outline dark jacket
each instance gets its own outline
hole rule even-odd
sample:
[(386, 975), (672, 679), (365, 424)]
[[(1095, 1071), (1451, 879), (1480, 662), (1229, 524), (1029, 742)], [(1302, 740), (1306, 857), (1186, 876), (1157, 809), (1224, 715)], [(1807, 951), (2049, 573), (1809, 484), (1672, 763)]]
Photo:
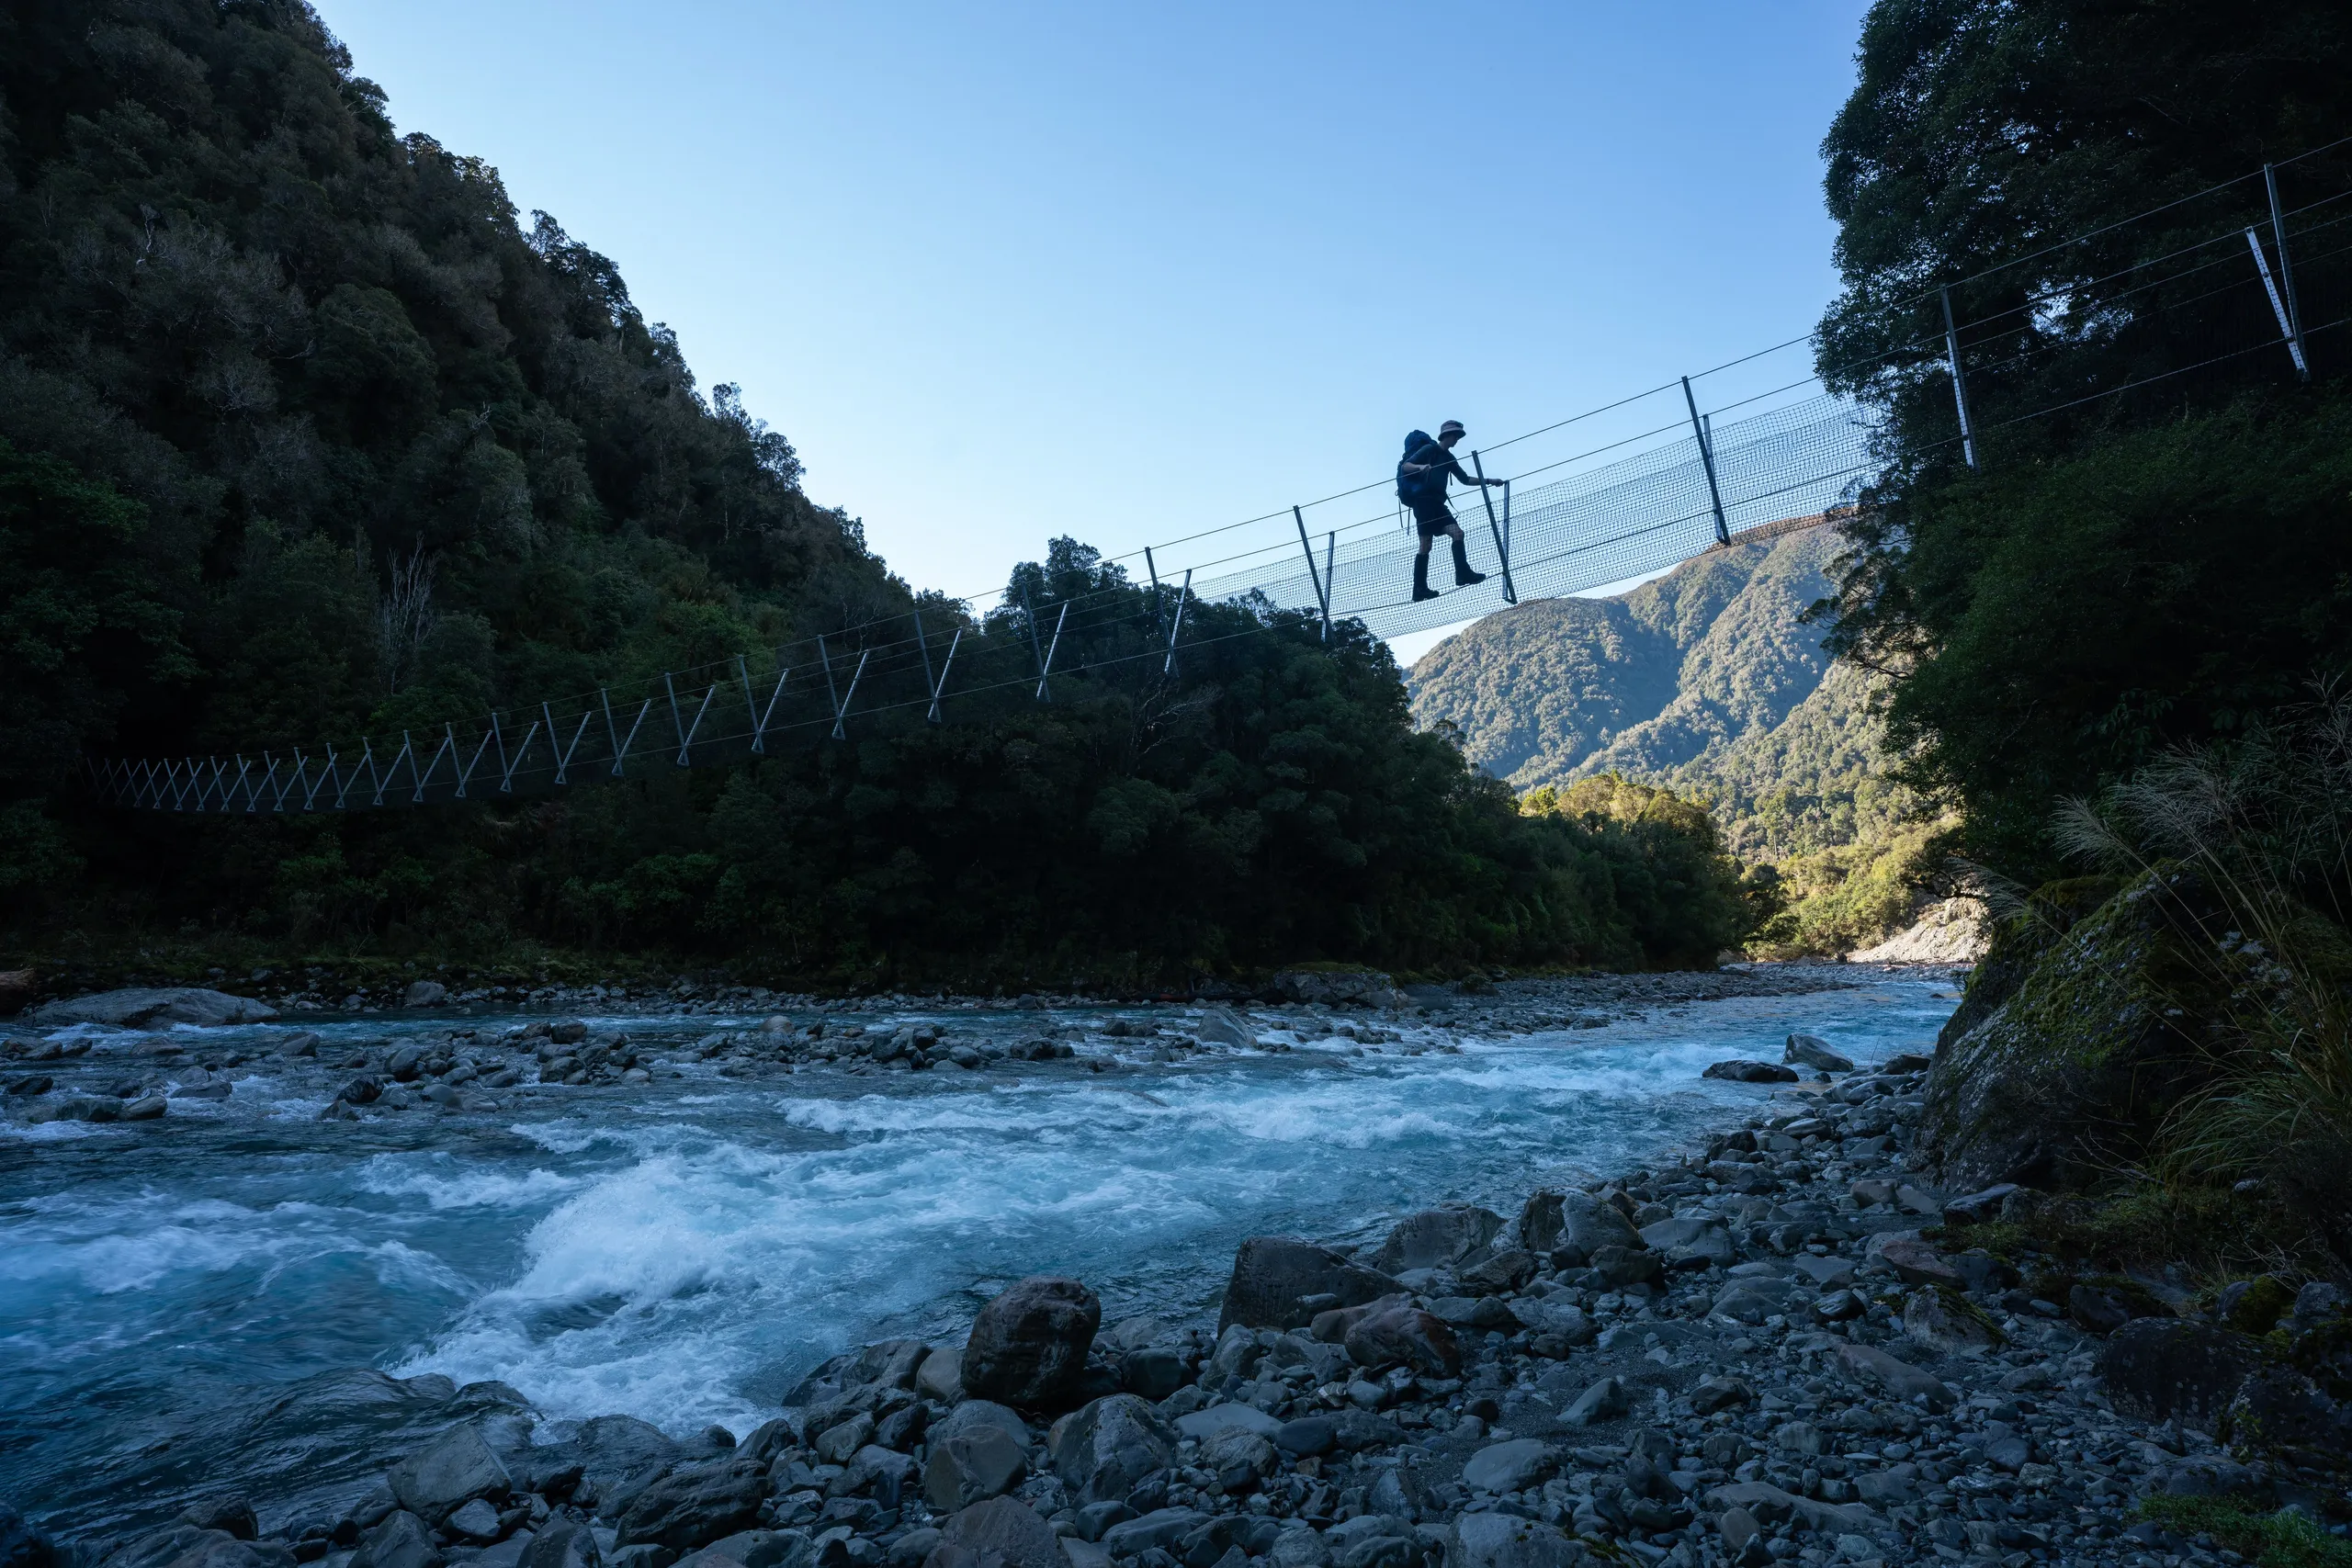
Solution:
[[(1473, 482), (1445, 447), (1424, 432), (1417, 430), (1408, 434), (1404, 442), (1405, 454), (1398, 466), (1396, 491), (1399, 501), (1417, 512), (1444, 510), (1448, 477), (1468, 488)], [(1405, 471), (1408, 464), (1424, 465), (1421, 472), (1409, 474)]]

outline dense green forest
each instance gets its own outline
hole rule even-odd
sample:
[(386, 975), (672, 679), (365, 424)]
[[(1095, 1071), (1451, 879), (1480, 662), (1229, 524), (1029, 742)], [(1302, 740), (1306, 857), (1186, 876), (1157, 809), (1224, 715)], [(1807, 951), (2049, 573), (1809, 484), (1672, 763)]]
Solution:
[[(2173, 747), (2229, 739), (2352, 661), (2351, 423), (2346, 390), (2347, 288), (2339, 197), (2351, 182), (2352, 12), (2313, 0), (2241, 10), (2172, 0), (2124, 9), (2086, 0), (1881, 0), (1865, 19), (1857, 85), (1823, 145), (1843, 290), (1820, 324), (1819, 362), (1828, 382), (1885, 411), (1894, 466), (1865, 500), (1836, 599), (1829, 648), (1892, 681), (1888, 743), (1923, 797), (1961, 816), (1956, 848), (2028, 883), (2063, 868), (2048, 826), (2057, 803), (2110, 784)], [(2296, 379), (2237, 226), (2269, 224), (2261, 165), (2270, 161), (2302, 239), (2295, 264), (2314, 375)], [(1962, 332), (1982, 466), (1965, 467), (1943, 355), (1942, 283)]]
[[(842, 513), (807, 497), (792, 445), (745, 410), (734, 387), (699, 388), (673, 335), (642, 317), (612, 264), (541, 213), (521, 221), (488, 164), (391, 128), (383, 96), (298, 0), (51, 0), (0, 15), (0, 903), (11, 953), (35, 959), (152, 949), (432, 953), (480, 963), (537, 944), (674, 956), (831, 981), (1167, 979), (1318, 958), (1436, 970), (1478, 963), (1706, 964), (1749, 918), (1708, 831), (1603, 812), (1528, 818), (1441, 738), (1416, 734), (1386, 649), (1351, 626), (1328, 649), (1305, 620), (1245, 604), (1194, 608), (1176, 671), (1134, 658), (1164, 605), (1069, 539), (1013, 572), (1013, 609), (981, 625), (936, 602), (925, 615), (976, 633), (957, 668), (988, 692), (935, 730), (904, 711), (854, 720), (847, 736), (737, 769), (662, 775), (519, 804), (325, 818), (217, 819), (101, 810), (73, 787), (79, 759), (279, 748), (458, 717), (824, 633), (853, 656), (917, 604)], [(1079, 604), (1051, 705), (1016, 692), (1028, 624)]]
[(1529, 795), (1531, 810), (1544, 794), (1614, 773), (1668, 788), (1708, 807), (1725, 850), (1742, 863), (1766, 919), (1750, 933), (1749, 951), (1768, 955), (1840, 953), (1866, 946), (1908, 925), (1940, 864), (1929, 843), (1937, 826), (1911, 792), (1893, 778), (1873, 700), (1881, 682), (1830, 659), (1806, 613), (1832, 589), (1828, 573), (1844, 544), (1835, 529), (1821, 528), (1706, 554), (1619, 596), (1536, 601), (1489, 615), (1428, 653), (1410, 673), (1415, 714), (1426, 724), (1453, 725), (1469, 757)]

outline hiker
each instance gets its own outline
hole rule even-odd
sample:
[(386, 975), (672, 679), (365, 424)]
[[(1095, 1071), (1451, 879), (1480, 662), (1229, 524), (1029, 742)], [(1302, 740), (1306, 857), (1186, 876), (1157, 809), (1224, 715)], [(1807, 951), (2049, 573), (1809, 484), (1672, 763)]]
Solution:
[(1405, 455), (1397, 468), (1396, 496), (1414, 513), (1419, 533), (1419, 550), (1415, 561), (1412, 599), (1417, 602), (1440, 596), (1428, 583), (1430, 552), (1435, 537), (1442, 533), (1451, 537), (1457, 587), (1474, 585), (1487, 579), (1469, 567), (1464, 532), (1445, 503), (1448, 478), (1466, 486), (1501, 484), (1500, 479), (1476, 479), (1464, 472), (1451, 452), (1466, 434), (1459, 420), (1443, 422), (1435, 439), (1417, 429), (1405, 438)]

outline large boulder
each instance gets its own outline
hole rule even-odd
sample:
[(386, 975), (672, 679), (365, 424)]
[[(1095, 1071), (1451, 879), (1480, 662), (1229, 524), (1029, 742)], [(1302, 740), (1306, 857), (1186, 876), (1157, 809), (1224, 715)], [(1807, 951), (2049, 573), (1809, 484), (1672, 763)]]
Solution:
[(602, 1568), (602, 1557), (590, 1526), (561, 1516), (556, 1516), (538, 1530), (515, 1563), (515, 1568)]
[(1466, 1266), (1483, 1260), (1504, 1224), (1501, 1216), (1483, 1208), (1467, 1204), (1451, 1204), (1410, 1214), (1397, 1224), (1371, 1261), (1373, 1268), (1389, 1275), (1421, 1268)]
[(1025, 1504), (1012, 1497), (995, 1497), (960, 1510), (944, 1527), (943, 1546), (933, 1551), (933, 1562), (952, 1547), (967, 1554), (978, 1568), (1068, 1568), (1069, 1562), (1052, 1527)]
[(1372, 1311), (1348, 1329), (1343, 1344), (1351, 1359), (1371, 1371), (1402, 1363), (1417, 1372), (1441, 1377), (1456, 1377), (1461, 1371), (1461, 1354), (1457, 1341), (1445, 1323), (1431, 1314), (1399, 1302)]
[(650, 1543), (680, 1554), (755, 1526), (767, 1492), (767, 1467), (756, 1461), (731, 1459), (682, 1467), (644, 1488), (619, 1517), (616, 1543), (618, 1548)]
[(1488, 1512), (1462, 1515), (1452, 1526), (1446, 1568), (1570, 1568), (1588, 1560), (1587, 1549), (1553, 1526), (1507, 1514)]
[(1001, 1426), (987, 1422), (974, 1422), (956, 1430), (944, 1426), (929, 1443), (923, 1485), (925, 1497), (937, 1511), (950, 1512), (1005, 1493), (1027, 1474), (1026, 1445)]
[(1257, 1236), (1245, 1239), (1237, 1251), (1219, 1320), (1219, 1333), (1236, 1324), (1250, 1327), (1292, 1328), (1308, 1325), (1321, 1311), (1361, 1305), (1403, 1289), (1393, 1278), (1356, 1264), (1332, 1249), (1293, 1237)]
[(1024, 1407), (1044, 1407), (1063, 1399), (1079, 1382), (1102, 1315), (1100, 1303), (1094, 1292), (1074, 1279), (1034, 1275), (1017, 1281), (980, 1308), (961, 1359), (961, 1382), (975, 1396)]
[(1175, 1463), (1176, 1433), (1151, 1405), (1135, 1394), (1122, 1393), (1092, 1401), (1064, 1425), (1052, 1454), (1057, 1472), (1076, 1505), (1125, 1500), (1145, 1476)]
[(1782, 1063), (1810, 1066), (1825, 1072), (1850, 1073), (1855, 1066), (1850, 1058), (1838, 1052), (1820, 1037), (1802, 1032), (1792, 1032), (1786, 1037)]
[(2182, 1096), (2206, 1080), (2211, 1066), (2197, 1047), (2204, 1017), (2223, 1003), (2214, 964), (2183, 934), (2215, 916), (2209, 895), (2189, 873), (2152, 873), (2067, 924), (2082, 899), (2066, 884), (2006, 931), (1946, 1030), (1928, 1076), (1920, 1146), (1952, 1186), (1981, 1187), (2011, 1180), (2049, 1188), (2095, 1174), (2140, 1145)]
[(201, 1026), (220, 1026), (265, 1021), (278, 1018), (277, 1010), (260, 1002), (209, 989), (195, 987), (137, 988), (119, 989), (56, 1001), (35, 1008), (27, 1016), (28, 1021), (46, 1027), (86, 1022), (130, 1029), (158, 1023), (184, 1023)]
[(2174, 1418), (2211, 1432), (2228, 1410), (2247, 1378), (2264, 1360), (2258, 1340), (2207, 1323), (2144, 1316), (2123, 1324), (2107, 1339), (2099, 1354), (2098, 1371), (2114, 1408), (2128, 1416), (2150, 1422)]
[[(1638, 1250), (1645, 1246), (1629, 1218), (1612, 1204), (1580, 1191), (1560, 1194), (1553, 1251), (1566, 1251), (1579, 1260), (1588, 1259), (1605, 1247), (1619, 1247)], [(1532, 1240), (1524, 1244), (1533, 1248)]]
[(420, 1517), (428, 1526), (438, 1527), (459, 1507), (478, 1497), (501, 1502), (513, 1488), (508, 1471), (474, 1425), (462, 1425), (449, 1429), (430, 1446), (394, 1465), (386, 1479), (401, 1507)]
[(405, 1509), (394, 1510), (362, 1537), (349, 1562), (349, 1568), (438, 1568), (444, 1559), (425, 1521)]

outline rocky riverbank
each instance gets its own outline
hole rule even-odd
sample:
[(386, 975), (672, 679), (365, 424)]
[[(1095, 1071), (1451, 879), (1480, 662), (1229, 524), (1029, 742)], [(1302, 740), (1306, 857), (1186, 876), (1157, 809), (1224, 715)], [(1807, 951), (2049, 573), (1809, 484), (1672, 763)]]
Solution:
[[(2178, 1511), (2184, 1499), (2296, 1506), (2326, 1518), (2343, 1483), (2307, 1442), (2321, 1385), (2283, 1370), (2312, 1359), (2324, 1378), (2351, 1336), (2331, 1287), (2241, 1289), (2207, 1312), (2163, 1281), (2071, 1278), (2058, 1258), (1971, 1247), (2032, 1206), (2030, 1191), (1942, 1192), (1915, 1162), (1926, 1063), (1844, 1073), (1800, 1036), (1746, 1122), (1673, 1159), (1581, 1190), (1534, 1191), (1512, 1215), (1457, 1204), (1407, 1217), (1378, 1246), (1350, 1252), (1293, 1238), (1254, 1237), (1236, 1256), (1218, 1319), (1102, 1322), (1097, 1297), (1081, 1280), (1026, 1279), (994, 1298), (958, 1343), (882, 1342), (824, 1365), (754, 1431), (667, 1435), (628, 1416), (550, 1422), (504, 1385), (356, 1373), (252, 1413), (242, 1439), (288, 1448), (308, 1404), (369, 1409), (385, 1424), (378, 1467), (326, 1497), (290, 1457), (286, 1496), (211, 1497), (170, 1528), (129, 1540), (45, 1543), (12, 1523), (0, 1557), (114, 1568), (1563, 1568), (1577, 1562), (2217, 1562), (2238, 1557)], [(892, 1054), (836, 1054), (868, 1071), (913, 1070), (911, 1054), (952, 1064), (956, 1036), (891, 1029)], [(563, 1049), (553, 1026), (513, 1049)], [(1393, 1012), (1400, 1037), (1423, 1021)]]
[[(537, 989), (518, 998), (503, 988), (452, 992), (436, 981), (412, 982), (397, 1012), (354, 995), (333, 1015), (300, 993), (272, 1002), (200, 987), (138, 987), (52, 1000), (32, 1008), (0, 1043), (6, 1101), (24, 1121), (161, 1122), (174, 1101), (227, 1098), (237, 1076), (266, 1059), (276, 1075), (324, 1100), (323, 1119), (354, 1120), (408, 1111), (500, 1113), (543, 1089), (625, 1089), (704, 1066), (738, 1080), (818, 1071), (859, 1076), (937, 1070), (971, 1073), (1075, 1057), (1080, 1045), (1091, 1045), (1082, 1070), (1116, 1073), (1123, 1066), (1307, 1044), (1406, 1056), (1452, 1050), (1458, 1036), (1494, 1038), (1605, 1026), (1728, 998), (1795, 995), (1849, 986), (1835, 965), (1790, 965), (1697, 973), (1582, 976), (1397, 989), (1385, 976), (1363, 971), (1292, 973), (1262, 998), (1113, 1009), (1088, 998), (1035, 995), (1011, 998), (884, 996), (823, 998), (742, 987), (641, 993), (599, 987)], [(447, 1021), (424, 1038), (328, 1041), (301, 1025), (306, 1018), (387, 1016)], [(242, 1045), (172, 1027), (263, 1024), (286, 1025)], [(701, 1018), (719, 1026), (684, 1039), (671, 1026), (655, 1037), (628, 1021)], [(526, 1024), (473, 1023), (476, 1009), (511, 1011), (518, 1000), (544, 1012)], [(593, 1010), (594, 1025), (564, 1010)]]

